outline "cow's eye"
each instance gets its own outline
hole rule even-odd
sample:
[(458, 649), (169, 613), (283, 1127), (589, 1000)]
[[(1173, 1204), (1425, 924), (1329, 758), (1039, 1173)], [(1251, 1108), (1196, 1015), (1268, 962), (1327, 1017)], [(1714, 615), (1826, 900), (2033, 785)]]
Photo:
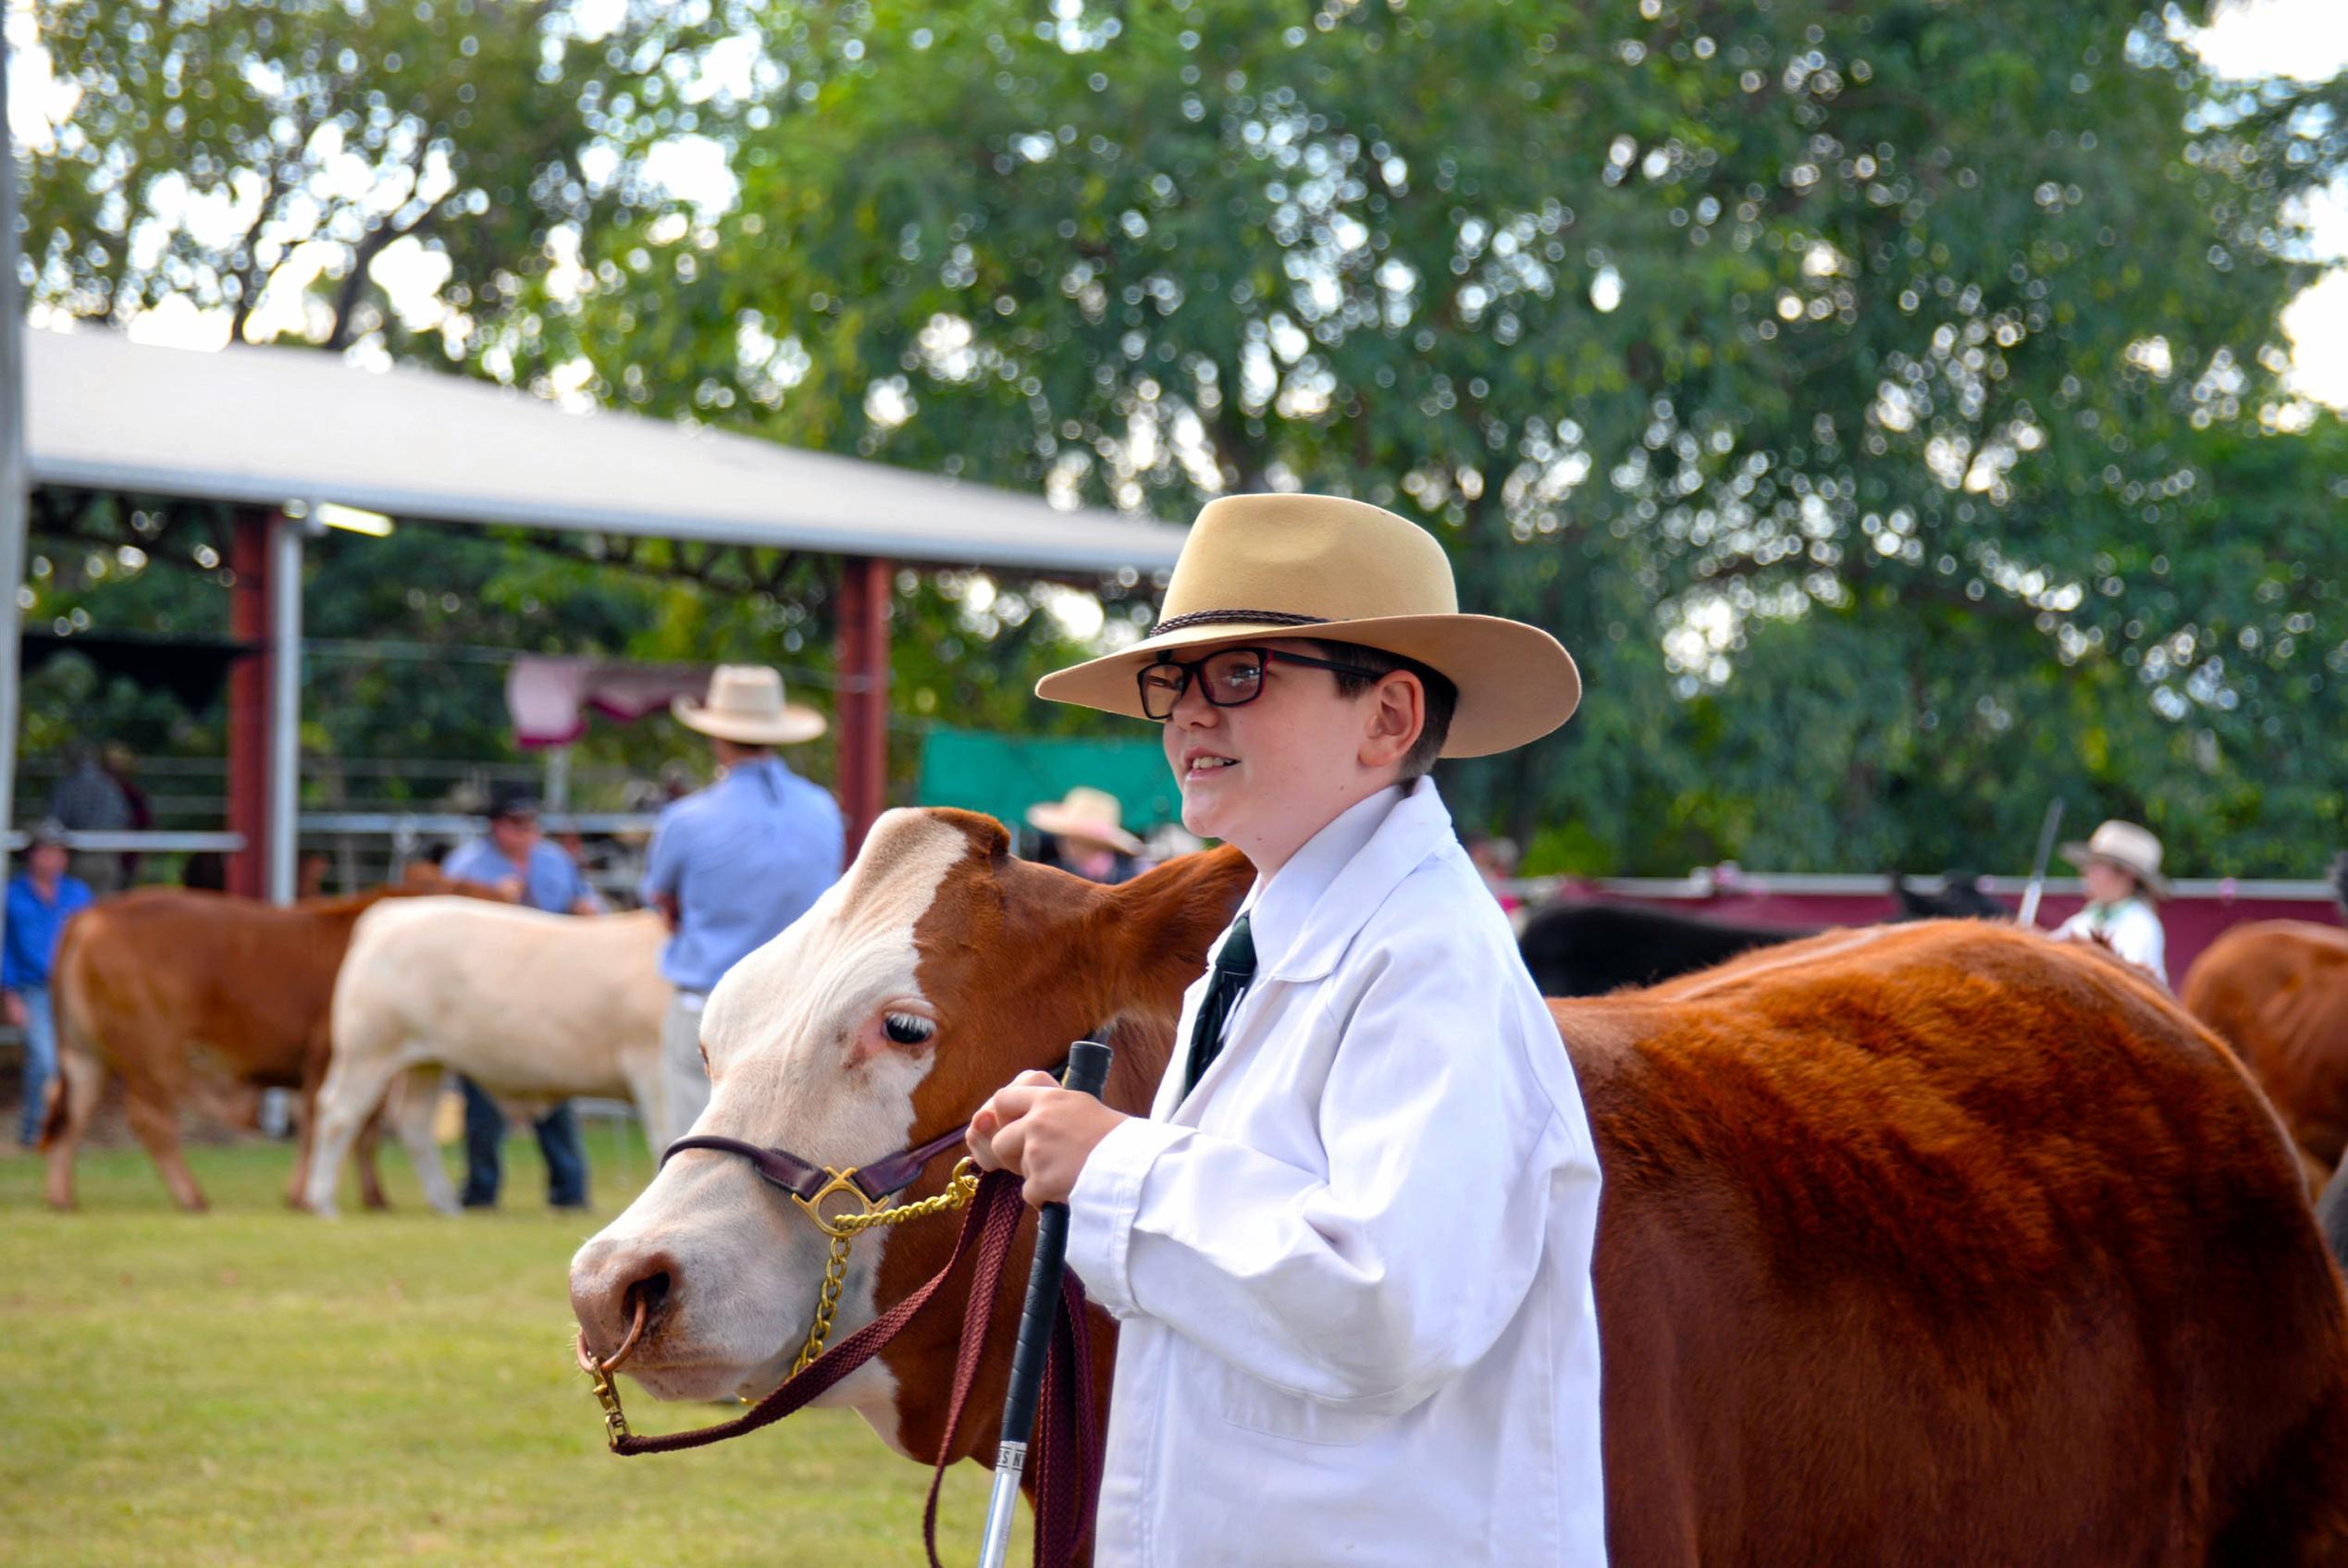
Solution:
[(933, 1021), (918, 1016), (901, 1013), (890, 1013), (884, 1016), (884, 1031), (891, 1042), (900, 1045), (909, 1046), (922, 1043), (933, 1038), (936, 1026)]

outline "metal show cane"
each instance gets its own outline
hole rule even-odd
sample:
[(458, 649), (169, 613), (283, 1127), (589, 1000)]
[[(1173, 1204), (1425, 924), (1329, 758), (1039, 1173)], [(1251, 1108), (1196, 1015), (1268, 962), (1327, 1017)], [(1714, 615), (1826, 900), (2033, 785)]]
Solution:
[[(980, 1568), (1003, 1568), (1037, 1410), (1057, 1308), (1062, 1291), (1069, 1213), (1066, 1204), (1051, 1203), (1041, 1206), (1030, 1274), (1002, 1419), (989, 1506), (979, 1560)], [(1061, 1086), (1098, 1097), (1105, 1084), (1113, 1052), (1106, 1044), (1088, 1039), (1072, 1043)]]
[(2059, 796), (2051, 803), (2044, 821), (2032, 875), (2019, 909), (2018, 923), (2023, 929), (2033, 929), (2064, 807)]

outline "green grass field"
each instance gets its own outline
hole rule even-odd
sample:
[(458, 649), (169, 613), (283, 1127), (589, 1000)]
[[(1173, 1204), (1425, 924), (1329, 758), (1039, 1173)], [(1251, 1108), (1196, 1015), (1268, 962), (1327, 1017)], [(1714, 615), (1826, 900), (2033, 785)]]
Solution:
[[(649, 1161), (632, 1130), (624, 1147), (602, 1130), (589, 1134), (598, 1217), (550, 1215), (534, 1146), (511, 1144), (504, 1212), (445, 1219), (424, 1211), (402, 1153), (388, 1147), (382, 1165), (397, 1212), (321, 1222), (282, 1208), (290, 1149), (263, 1143), (192, 1150), (191, 1162), (214, 1207), (203, 1216), (172, 1212), (144, 1154), (131, 1148), (84, 1154), (80, 1214), (56, 1216), (39, 1204), (39, 1162), (10, 1148), (0, 1155), (0, 1562), (42, 1565), (546, 1564), (549, 1568), (795, 1562), (859, 1565), (920, 1562), (919, 1520), (927, 1473), (885, 1449), (859, 1418), (819, 1410), (712, 1451), (621, 1461), (605, 1451), (597, 1406), (572, 1361), (564, 1276), (570, 1253), (649, 1177)], [(948, 1485), (940, 1540), (949, 1562), (974, 1558), (986, 1475), (964, 1464)], [(638, 1429), (675, 1429), (723, 1415), (715, 1406), (659, 1406), (626, 1384)]]

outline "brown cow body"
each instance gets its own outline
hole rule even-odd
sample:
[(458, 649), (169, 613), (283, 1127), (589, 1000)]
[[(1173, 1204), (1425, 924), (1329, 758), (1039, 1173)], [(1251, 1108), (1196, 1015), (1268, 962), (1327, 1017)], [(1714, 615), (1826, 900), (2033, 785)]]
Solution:
[(2306, 1563), (2348, 1562), (2348, 1317), (2274, 1117), (2235, 1065), (2134, 971), (2105, 954), (1971, 921), (1823, 936), (1644, 993), (1552, 1006), (1582, 1083), (1606, 1179), (1596, 1266), (1603, 1341), (1610, 1531), (1616, 1563)]
[[(60, 1209), (73, 1206), (73, 1161), (109, 1069), (125, 1080), (127, 1117), (181, 1208), (200, 1211), (205, 1201), (179, 1151), (179, 1111), (191, 1088), (192, 1051), (205, 1048), (242, 1083), (301, 1091), (301, 1146), (288, 1201), (300, 1202), (314, 1119), (309, 1112), (327, 1064), (327, 1018), (335, 978), (357, 917), (384, 894), (306, 900), (287, 907), (218, 893), (161, 888), (134, 891), (97, 903), (68, 922), (56, 965), (61, 1080), (44, 1132), (47, 1202)], [(370, 1141), (361, 1162), (365, 1202), (381, 1206)]]
[[(1597, 1255), (1611, 1562), (1622, 1568), (1715, 1564), (2262, 1564), (2348, 1563), (2348, 1304), (2315, 1228), (2284, 1135), (2235, 1061), (2147, 983), (2107, 956), (1976, 921), (1828, 933), (1646, 992), (1551, 1005), (1582, 1085), (1605, 1175)], [(920, 999), (940, 1025), (900, 1130), (908, 1141), (956, 1123), (1018, 1068), (1045, 1065), (1101, 1019), (1119, 1019), (1111, 1103), (1138, 1111), (1164, 1065), (1181, 992), (1250, 880), (1243, 861), (1218, 850), (1108, 890), (1007, 858), (1000, 828), (959, 812), (884, 817), (840, 891), (803, 920), (855, 925), (861, 907), (938, 859), (941, 831), (966, 841), (909, 931)], [(740, 1161), (676, 1162), (573, 1265), (573, 1298), (589, 1344), (616, 1344), (633, 1291), (650, 1290), (655, 1311), (629, 1370), (662, 1397), (708, 1397), (734, 1379), (754, 1387), (786, 1368), (814, 1300), (822, 1248)], [(861, 1018), (831, 1017), (816, 984), (775, 995), (773, 1050), (727, 1056), (708, 1119), (743, 1109), (735, 1133), (846, 1163), (886, 1151), (832, 1149), (799, 1117), (819, 1061), (847, 1094), (875, 1083)], [(835, 1392), (908, 1454), (935, 1454), (954, 1355), (951, 1324), (910, 1333)], [(842, 1332), (938, 1267), (951, 1226), (893, 1228), (877, 1269), (852, 1277)], [(998, 1408), (1007, 1344), (982, 1375), (970, 1408)], [(995, 1437), (985, 1418), (958, 1440), (956, 1457), (988, 1458)], [(794, 927), (792, 960), (830, 961), (817, 935)]]
[(2311, 1181), (2318, 1187), (2348, 1151), (2348, 931), (2309, 921), (2261, 921), (2229, 928), (2196, 958), (2179, 991), (2184, 1006), (2232, 1047), (2270, 1095), (2308, 1165)]

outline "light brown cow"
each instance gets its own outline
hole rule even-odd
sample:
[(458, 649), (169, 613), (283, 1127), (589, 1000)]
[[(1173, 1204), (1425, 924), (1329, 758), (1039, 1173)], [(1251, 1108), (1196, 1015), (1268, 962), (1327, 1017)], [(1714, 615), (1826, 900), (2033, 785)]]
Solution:
[[(55, 969), (61, 1073), (49, 1105), (43, 1142), (47, 1157), (45, 1198), (56, 1209), (73, 1207), (73, 1162), (110, 1070), (124, 1079), (127, 1117), (180, 1208), (200, 1211), (206, 1203), (180, 1152), (179, 1111), (191, 1087), (191, 1051), (207, 1049), (242, 1083), (299, 1090), (303, 1101), (300, 1146), (287, 1200), (300, 1204), (315, 1118), (310, 1112), (327, 1068), (328, 1006), (335, 977), (357, 918), (386, 892), (300, 901), (287, 908), (221, 893), (160, 888), (134, 891), (96, 903), (67, 922)], [(382, 1207), (370, 1136), (361, 1167), (365, 1202)]]
[[(333, 1061), (318, 1097), (317, 1132), (306, 1207), (329, 1216), (341, 1155), (395, 1078), (435, 1079), (439, 1066), (463, 1073), (490, 1091), (540, 1101), (584, 1095), (626, 1095), (634, 1101), (655, 1148), (685, 1130), (669, 1127), (661, 1077), (661, 1025), (673, 991), (658, 969), (667, 926), (652, 910), (580, 918), (473, 899), (420, 898), (372, 909), (358, 923), (333, 993)], [(427, 1201), (446, 1213), (458, 1208), (431, 1132), (431, 1107), (425, 1096), (411, 1093), (390, 1118), (410, 1154)]]
[[(1588, 1106), (1605, 1178), (1597, 1256), (1611, 1560), (1616, 1566), (1785, 1564), (2309, 1565), (2348, 1562), (2348, 1302), (2317, 1235), (2283, 1133), (2236, 1061), (2149, 983), (2105, 955), (1974, 921), (1830, 933), (1644, 992), (1552, 1005)], [(1182, 860), (1118, 889), (1012, 860), (999, 825), (961, 812), (893, 812), (878, 822), (850, 873), (798, 922), (730, 974), (711, 1004), (713, 1097), (700, 1128), (852, 1166), (951, 1129), (1018, 1069), (1046, 1065), (1103, 1019), (1118, 1020), (1110, 1102), (1136, 1111), (1165, 1064), (1181, 994), (1250, 879), (1230, 850)], [(587, 1344), (614, 1347), (636, 1300), (651, 1309), (627, 1372), (663, 1399), (761, 1392), (786, 1372), (816, 1304), (823, 1239), (740, 1159), (674, 1163), (573, 1262), (571, 1294)], [(951, 1323), (908, 1334), (831, 1392), (908, 1456), (936, 1457), (955, 1354)], [(931, 1220), (859, 1244), (839, 1303), (842, 1335), (939, 1268), (954, 1226)], [(953, 1458), (989, 1459), (1008, 1355), (1000, 1344), (979, 1378)], [(931, 1038), (898, 1045), (886, 1015), (933, 1019)], [(908, 1196), (939, 1189), (945, 1159)]]
[(2232, 1047), (2270, 1095), (2304, 1157), (2311, 1185), (2320, 1188), (2348, 1151), (2348, 931), (2310, 921), (2261, 921), (2231, 927), (2197, 957), (2179, 990), (2183, 1006)]

